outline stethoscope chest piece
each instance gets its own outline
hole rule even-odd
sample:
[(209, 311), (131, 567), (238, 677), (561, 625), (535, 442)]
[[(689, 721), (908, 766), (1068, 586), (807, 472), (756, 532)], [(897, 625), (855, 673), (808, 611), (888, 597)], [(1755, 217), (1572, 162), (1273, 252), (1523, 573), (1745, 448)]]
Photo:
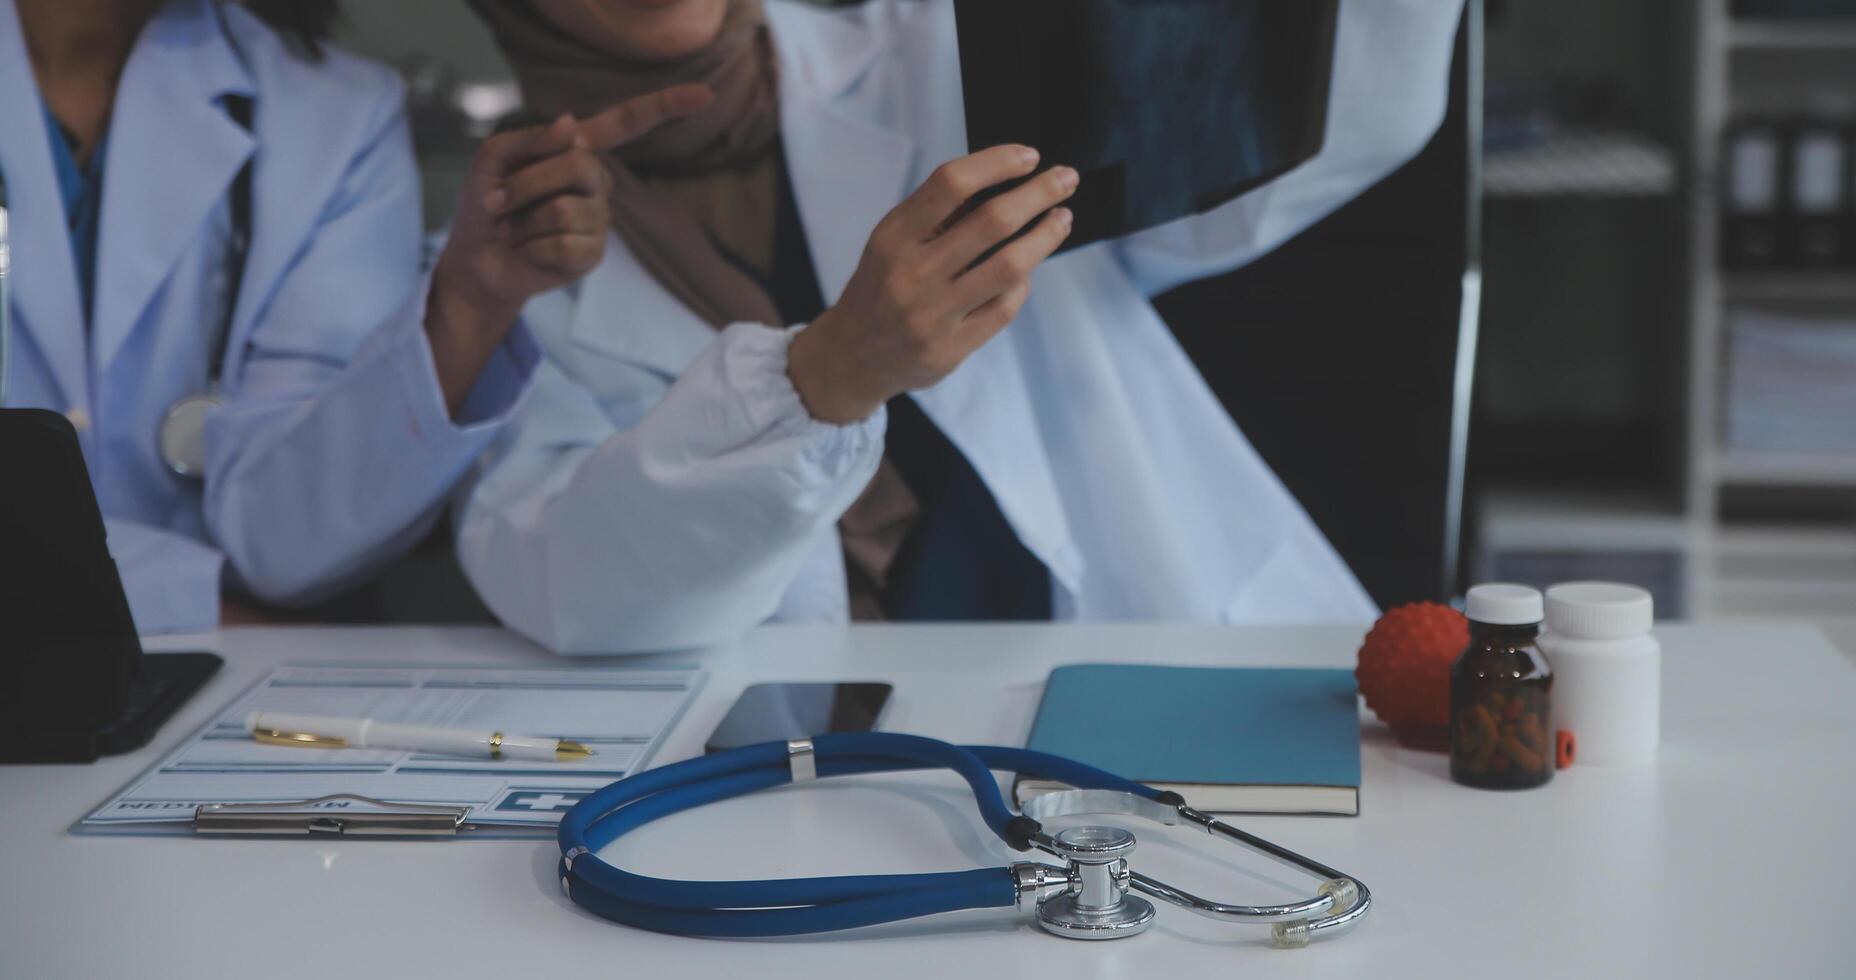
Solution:
[(223, 396), (213, 389), (185, 396), (174, 402), (162, 418), (157, 435), (158, 450), (163, 463), (175, 474), (188, 479), (203, 479), (206, 467), (205, 428), (207, 415), (224, 402)]
[(1119, 939), (1140, 934), (1152, 925), (1156, 915), (1153, 903), (1129, 893), (1130, 873), (1127, 858), (1135, 848), (1136, 837), (1125, 829), (1102, 826), (1089, 826), (1066, 829), (1053, 838), (1054, 850), (1069, 862), (1072, 889), (1038, 902), (1035, 919), (1044, 930), (1066, 938), (1089, 940)]

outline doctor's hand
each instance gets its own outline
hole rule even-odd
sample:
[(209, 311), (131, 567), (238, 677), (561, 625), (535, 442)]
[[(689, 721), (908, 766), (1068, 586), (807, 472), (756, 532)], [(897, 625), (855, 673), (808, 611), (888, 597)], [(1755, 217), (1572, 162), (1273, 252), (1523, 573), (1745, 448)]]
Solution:
[(713, 101), (714, 91), (699, 83), (675, 86), (627, 101), (581, 121), (564, 115), (551, 124), (497, 134), (481, 146), (467, 178), (447, 243), (434, 269), (426, 326), (447, 404), (455, 415), (483, 367), (533, 296), (567, 285), (593, 269), (602, 259), (610, 224), (608, 201), (613, 179), (600, 155), (641, 137), (666, 123), (703, 110)]
[(821, 421), (843, 425), (866, 418), (893, 396), (934, 385), (1013, 320), (1029, 294), (1031, 272), (1067, 239), (1074, 219), (1067, 209), (1055, 207), (1074, 193), (1080, 180), (1073, 169), (1059, 166), (977, 206), (972, 199), (988, 189), (1035, 172), (1039, 155), (1028, 147), (1006, 145), (947, 162), (878, 224), (840, 301), (799, 333), (789, 347), (788, 374), (810, 415)]

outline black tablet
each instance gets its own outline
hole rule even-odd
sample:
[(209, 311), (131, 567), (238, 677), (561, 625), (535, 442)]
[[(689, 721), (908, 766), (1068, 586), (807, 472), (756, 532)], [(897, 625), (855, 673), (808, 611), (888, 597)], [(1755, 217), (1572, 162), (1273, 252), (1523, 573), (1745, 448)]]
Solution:
[(1040, 149), (1045, 166), (1070, 165), (1083, 176), (1071, 206), (1077, 221), (1065, 249), (1129, 234), (1216, 207), (1308, 160), (1321, 148), (1325, 134), (1338, 0), (955, 0), (969, 146), (973, 151), (1003, 143), (1021, 143)]
[(159, 725), (220, 665), (219, 657), (206, 653), (144, 656), (117, 569), (107, 547), (105, 528), (74, 428), (63, 415), (38, 409), (0, 409), (0, 584), (0, 761), (85, 761), (145, 744)]

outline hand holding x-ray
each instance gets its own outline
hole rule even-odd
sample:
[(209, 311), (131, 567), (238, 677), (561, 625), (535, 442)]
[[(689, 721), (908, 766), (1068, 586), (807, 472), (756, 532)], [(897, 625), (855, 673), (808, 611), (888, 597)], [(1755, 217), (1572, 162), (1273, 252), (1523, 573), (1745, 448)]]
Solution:
[[(993, 148), (946, 163), (878, 224), (841, 299), (795, 339), (789, 352), (789, 376), (811, 416), (841, 425), (866, 418), (893, 396), (934, 385), (1013, 320), (1028, 297), (1031, 272), (1060, 246), (1073, 227), (1070, 211), (1056, 207), (1077, 191), (1077, 174), (1060, 166), (1027, 180), (1039, 164), (1039, 155), (1029, 147), (1010, 145)], [(975, 198), (1012, 181), (1016, 186), (977, 205)]]

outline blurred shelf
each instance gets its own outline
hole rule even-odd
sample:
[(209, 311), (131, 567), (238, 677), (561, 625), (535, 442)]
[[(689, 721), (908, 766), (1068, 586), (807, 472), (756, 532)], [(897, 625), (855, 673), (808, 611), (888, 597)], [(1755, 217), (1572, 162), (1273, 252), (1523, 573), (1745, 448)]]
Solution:
[(1837, 18), (1786, 20), (1747, 20), (1731, 22), (1727, 34), (1728, 44), (1734, 48), (1750, 50), (1786, 50), (1856, 48), (1856, 21)]
[(1856, 302), (1856, 270), (1847, 271), (1797, 272), (1721, 273), (1723, 297), (1730, 303), (1801, 301), (1820, 302)]
[(1661, 503), (1649, 493), (1535, 490), (1496, 488), (1484, 493), (1480, 510), (1483, 547), (1495, 550), (1555, 550), (1600, 551), (1641, 550), (1686, 551), (1693, 537), (1689, 522), (1672, 506)]
[(1483, 493), (1475, 526), (1476, 546), (1471, 556), (1472, 578), (1483, 581), (1512, 581), (1544, 588), (1556, 582), (1583, 580), (1627, 581), (1650, 590), (1661, 618), (1685, 618), (1693, 607), (1692, 585), (1697, 529), (1670, 505), (1648, 493), (1494, 489)]
[(1761, 451), (1735, 448), (1721, 449), (1715, 464), (1717, 482), (1748, 485), (1810, 487), (1856, 487), (1856, 454)]
[(1856, 607), (1856, 522), (1810, 526), (1723, 526), (1716, 535), (1715, 568), (1710, 609), (1717, 616), (1806, 617), (1848, 616)]
[(1583, 197), (1641, 197), (1662, 196), (1674, 193), (1679, 185), (1674, 151), (1630, 131), (1566, 131), (1537, 146), (1491, 152), (1483, 159), (1483, 193), (1491, 198)]
[(1718, 572), (1723, 579), (1770, 583), (1796, 582), (1808, 586), (1826, 583), (1856, 586), (1856, 521), (1841, 524), (1765, 526), (1725, 524), (1717, 533), (1714, 553)]
[(1856, 579), (1845, 582), (1801, 582), (1786, 580), (1773, 581), (1720, 578), (1714, 584), (1709, 604), (1709, 616), (1720, 617), (1798, 618), (1813, 619), (1848, 615), (1849, 610), (1856, 607)]

